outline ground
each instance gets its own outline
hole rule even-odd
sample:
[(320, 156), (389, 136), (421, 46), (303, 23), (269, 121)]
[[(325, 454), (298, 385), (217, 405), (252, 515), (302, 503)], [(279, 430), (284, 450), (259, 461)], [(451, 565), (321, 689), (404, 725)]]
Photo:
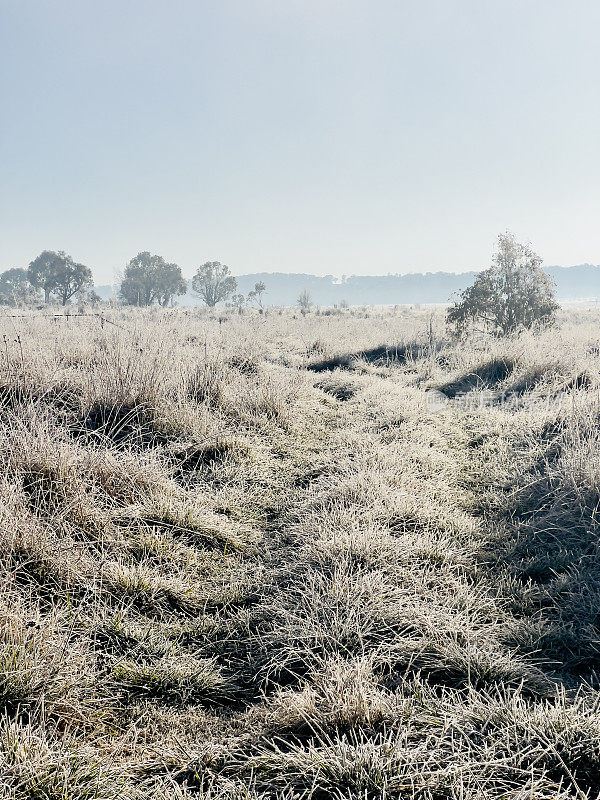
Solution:
[(41, 312), (0, 318), (3, 336), (0, 358), (0, 706), (0, 797), (15, 800), (183, 798), (455, 798), (593, 798), (600, 794), (600, 558), (597, 525), (600, 489), (598, 313), (564, 313), (557, 328), (498, 341), (479, 336), (460, 343), (446, 339), (442, 318), (424, 311), (383, 310), (224, 312), (107, 309), (100, 315), (54, 320)]

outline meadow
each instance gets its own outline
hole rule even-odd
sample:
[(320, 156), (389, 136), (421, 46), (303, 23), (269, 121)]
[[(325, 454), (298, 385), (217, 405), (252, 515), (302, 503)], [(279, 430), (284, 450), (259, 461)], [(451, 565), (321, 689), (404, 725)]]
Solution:
[(0, 793), (3, 800), (92, 800), (370, 798), (560, 800), (600, 797), (600, 556), (598, 530), (600, 495), (600, 317), (596, 311), (563, 311), (555, 329), (501, 339), (479, 336), (460, 343), (446, 337), (441, 312), (393, 310), (278, 311), (114, 309), (68, 320), (34, 312), (0, 317)]

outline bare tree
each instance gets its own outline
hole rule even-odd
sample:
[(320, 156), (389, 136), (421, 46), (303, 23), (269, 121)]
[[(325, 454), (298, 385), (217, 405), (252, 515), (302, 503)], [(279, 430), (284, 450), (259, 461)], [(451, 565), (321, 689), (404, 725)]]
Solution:
[(309, 311), (313, 304), (312, 298), (308, 290), (304, 289), (300, 294), (297, 299), (297, 303), (303, 313), (305, 313)]

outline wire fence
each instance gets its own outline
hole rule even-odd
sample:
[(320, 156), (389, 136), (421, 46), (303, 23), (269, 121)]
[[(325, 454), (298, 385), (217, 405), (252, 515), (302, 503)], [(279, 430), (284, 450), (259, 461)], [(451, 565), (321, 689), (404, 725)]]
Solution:
[(5, 319), (28, 319), (32, 320), (39, 319), (55, 319), (53, 320), (64, 319), (69, 320), (75, 318), (84, 318), (88, 319), (97, 318), (102, 329), (105, 324), (111, 325), (132, 334), (132, 331), (126, 327), (109, 319), (102, 313), (93, 312), (91, 313), (78, 313), (44, 314), (37, 315), (31, 314), (0, 314), (0, 320)]

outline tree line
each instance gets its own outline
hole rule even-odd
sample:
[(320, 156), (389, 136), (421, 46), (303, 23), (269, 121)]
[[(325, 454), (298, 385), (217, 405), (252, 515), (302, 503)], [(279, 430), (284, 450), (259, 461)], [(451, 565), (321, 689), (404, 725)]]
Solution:
[[(513, 234), (507, 232), (498, 236), (498, 248), (491, 267), (478, 273), (472, 285), (468, 286), (448, 309), (446, 319), (449, 331), (459, 338), (477, 330), (503, 336), (512, 334), (523, 328), (527, 329), (552, 324), (555, 320), (558, 309), (553, 282), (541, 268), (542, 260), (529, 245), (518, 242)], [(75, 296), (82, 301), (95, 302), (100, 299), (93, 290), (91, 268), (77, 262), (63, 251), (54, 252), (45, 250), (26, 269), (12, 268), (0, 274), (0, 303), (20, 304), (37, 302), (43, 293), (44, 302), (57, 301), (64, 306)], [(127, 305), (146, 307), (156, 303), (165, 307), (189, 290), (179, 265), (168, 263), (160, 256), (145, 251), (132, 258), (125, 268), (120, 287), (120, 298)], [(228, 266), (215, 261), (203, 263), (191, 279), (191, 290), (210, 308), (223, 301), (241, 311), (245, 304), (254, 301), (261, 309), (266, 286), (264, 282), (258, 281), (246, 297), (237, 292), (237, 283)], [(306, 315), (313, 305), (309, 292), (304, 290), (296, 300), (301, 312)]]
[(99, 299), (93, 290), (92, 272), (89, 267), (74, 261), (72, 257), (63, 251), (54, 252), (45, 250), (25, 268), (12, 268), (0, 274), (0, 302), (4, 304), (18, 305), (23, 304), (33, 304), (39, 301), (42, 295), (45, 303), (55, 300), (65, 306), (75, 295), (93, 302)]
[[(63, 251), (44, 250), (27, 268), (12, 268), (0, 274), (0, 303), (11, 305), (32, 305), (41, 301), (45, 303), (57, 302), (65, 306), (75, 297), (82, 302), (98, 303), (101, 299), (94, 290), (91, 268), (77, 262)], [(124, 304), (145, 307), (156, 304), (167, 308), (177, 297), (187, 293), (188, 285), (179, 266), (174, 263), (169, 263), (161, 256), (144, 251), (129, 261), (125, 268), (118, 295)], [(191, 290), (210, 308), (224, 301), (241, 310), (246, 303), (254, 302), (262, 309), (266, 284), (260, 280), (246, 296), (237, 292), (237, 282), (228, 266), (215, 261), (205, 263), (198, 268), (191, 281)]]
[[(166, 308), (176, 297), (187, 293), (188, 285), (179, 266), (173, 263), (168, 263), (160, 256), (145, 251), (140, 253), (127, 264), (120, 287), (120, 297), (127, 304), (137, 306), (149, 306), (156, 303)], [(267, 286), (262, 281), (258, 282), (246, 297), (237, 292), (237, 282), (229, 267), (217, 261), (203, 263), (193, 276), (191, 282), (191, 291), (211, 308), (222, 302), (241, 309), (246, 303), (255, 301), (262, 308), (262, 298)]]

